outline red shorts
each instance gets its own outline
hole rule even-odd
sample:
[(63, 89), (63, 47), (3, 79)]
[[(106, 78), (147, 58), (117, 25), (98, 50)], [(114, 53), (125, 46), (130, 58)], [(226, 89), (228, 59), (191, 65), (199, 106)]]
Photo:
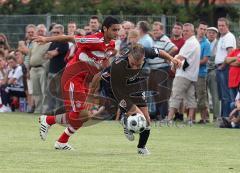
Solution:
[(95, 74), (96, 74), (100, 71), (97, 68), (85, 62), (80, 61), (76, 61), (78, 62), (68, 64), (63, 73), (61, 81), (62, 94), (64, 101), (65, 107), (67, 112), (71, 111), (72, 112), (79, 112), (84, 109), (85, 109), (84, 104), (87, 98), (89, 90), (89, 85), (93, 78)]

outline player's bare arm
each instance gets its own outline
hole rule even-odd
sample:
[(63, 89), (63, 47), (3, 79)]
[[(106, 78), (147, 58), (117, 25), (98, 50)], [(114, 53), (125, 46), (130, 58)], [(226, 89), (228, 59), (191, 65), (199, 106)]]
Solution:
[(38, 42), (40, 44), (44, 44), (50, 42), (74, 42), (72, 43), (76, 42), (74, 40), (74, 36), (70, 35), (61, 35), (57, 36), (53, 36), (49, 37), (39, 36), (33, 37), (33, 41)]

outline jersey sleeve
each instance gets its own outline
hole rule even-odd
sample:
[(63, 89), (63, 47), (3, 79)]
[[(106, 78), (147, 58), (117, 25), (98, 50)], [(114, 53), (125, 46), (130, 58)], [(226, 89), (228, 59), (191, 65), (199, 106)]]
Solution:
[(76, 43), (78, 47), (85, 47), (87, 48), (91, 46), (96, 44), (103, 43), (104, 41), (103, 37), (99, 37), (96, 35), (88, 35), (86, 36), (76, 36), (74, 37), (75, 43)]

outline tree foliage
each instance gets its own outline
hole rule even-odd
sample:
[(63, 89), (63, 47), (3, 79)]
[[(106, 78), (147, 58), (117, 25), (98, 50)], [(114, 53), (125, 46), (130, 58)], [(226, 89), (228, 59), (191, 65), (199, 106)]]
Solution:
[(177, 16), (177, 19), (182, 22), (191, 21), (205, 20), (213, 23), (217, 17), (229, 15), (232, 18), (239, 18), (239, 14), (237, 9), (235, 7), (231, 6), (220, 7), (215, 4), (217, 0), (198, 0), (196, 4), (192, 5), (189, 0), (184, 0), (184, 3), (181, 5), (177, 5), (174, 0), (88, 0), (73, 0), (69, 1), (63, 0), (31, 0), (30, 3), (25, 5), (20, 2), (20, 0), (8, 0), (8, 2), (0, 6), (0, 14), (44, 14), (48, 13), (55, 14), (99, 14), (126, 15), (158, 15), (163, 14)]

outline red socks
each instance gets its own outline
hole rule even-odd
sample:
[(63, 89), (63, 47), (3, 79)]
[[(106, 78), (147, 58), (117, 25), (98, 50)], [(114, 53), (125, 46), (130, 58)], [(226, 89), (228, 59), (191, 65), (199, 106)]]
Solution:
[(76, 130), (72, 127), (70, 126), (69, 128), (68, 126), (58, 140), (58, 142), (65, 143), (67, 143), (69, 139), (70, 136), (75, 133)]

